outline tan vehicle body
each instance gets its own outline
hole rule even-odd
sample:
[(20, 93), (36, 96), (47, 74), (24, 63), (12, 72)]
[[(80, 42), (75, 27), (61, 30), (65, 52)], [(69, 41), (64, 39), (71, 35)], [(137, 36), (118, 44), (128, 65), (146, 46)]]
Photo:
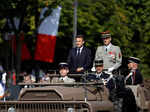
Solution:
[[(88, 83), (83, 83), (77, 82), (79, 83), (70, 83), (66, 84), (62, 83), (54, 83), (56, 84), (48, 83), (32, 83), (28, 84), (22, 83), (18, 84), (21, 86), (28, 85), (33, 87), (34, 85), (34, 88), (22, 88), (18, 97), (18, 101), (0, 101), (0, 112), (115, 112), (116, 105), (111, 101), (109, 100), (110, 94), (107, 88), (101, 83), (94, 83), (96, 82)], [(149, 94), (145, 88), (138, 85), (136, 86), (127, 86), (125, 87), (131, 88), (134, 94), (136, 101), (137, 106), (142, 110), (145, 111), (150, 112), (150, 104), (149, 99), (147, 99), (146, 95)], [(116, 112), (121, 112), (122, 111), (118, 111)]]
[[(114, 108), (113, 103), (107, 98), (109, 98), (109, 94), (108, 89), (104, 86), (102, 85), (99, 87), (98, 88), (89, 84), (85, 86), (78, 86), (78, 84), (74, 84), (76, 85), (72, 87), (73, 84), (62, 84), (58, 83), (60, 84), (45, 84), (49, 86), (44, 86), (44, 84), (41, 84), (42, 86), (43, 87), (27, 88), (23, 88), (20, 92), (20, 94), (18, 98), (18, 101), (14, 102), (0, 102), (0, 107), (4, 112), (12, 107), (18, 112), (28, 112), (114, 112)], [(69, 111), (68, 109), (73, 109), (73, 111)], [(35, 83), (36, 86), (39, 84)], [(58, 86), (53, 86), (56, 85)], [(5, 107), (4, 105), (5, 103)]]
[(146, 111), (150, 112), (150, 99), (149, 98), (150, 94), (148, 90), (146, 88), (139, 85), (128, 85), (125, 87), (129, 87), (132, 91), (134, 94), (136, 101), (137, 106), (141, 109), (140, 110)]

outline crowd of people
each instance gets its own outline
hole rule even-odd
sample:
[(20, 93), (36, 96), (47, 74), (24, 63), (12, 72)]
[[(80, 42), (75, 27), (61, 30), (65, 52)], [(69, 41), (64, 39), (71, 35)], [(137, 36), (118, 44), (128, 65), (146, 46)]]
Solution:
[[(89, 74), (86, 78), (89, 82), (90, 81), (102, 80), (105, 86), (111, 91), (115, 86), (113, 78), (116, 74), (112, 72), (116, 70), (120, 70), (120, 69), (122, 62), (122, 54), (119, 46), (116, 46), (111, 43), (112, 38), (110, 33), (111, 32), (107, 31), (101, 33), (101, 38), (103, 41), (103, 45), (98, 47), (96, 51), (94, 60), (92, 63), (92, 59), (91, 50), (84, 45), (85, 41), (83, 35), (77, 35), (76, 37), (76, 41), (75, 43), (76, 47), (71, 49), (67, 58), (66, 62), (62, 62), (58, 64), (59, 72), (59, 77), (50, 77), (51, 74), (47, 71), (47, 72), (40, 71), (39, 76), (38, 75), (39, 79), (38, 81), (35, 79), (37, 79), (35, 73), (29, 72), (31, 73), (26, 72), (22, 72), (20, 76), (22, 76), (22, 82), (25, 83), (33, 83), (37, 82), (41, 83), (57, 83), (61, 82), (66, 83), (72, 83), (81, 81), (81, 77), (75, 78), (71, 78), (67, 75), (70, 74), (83, 74), (88, 71), (91, 73), (93, 74)], [(143, 82), (143, 78), (138, 68), (138, 66), (140, 63), (140, 59), (135, 57), (129, 57), (128, 60), (128, 64), (127, 62), (128, 69), (123, 71), (126, 74), (120, 74), (118, 73), (117, 75), (123, 75), (124, 77), (124, 83), (129, 85), (133, 85), (142, 84)], [(4, 84), (2, 80), (2, 76), (1, 74), (0, 85), (0, 98), (2, 98), (4, 94)]]

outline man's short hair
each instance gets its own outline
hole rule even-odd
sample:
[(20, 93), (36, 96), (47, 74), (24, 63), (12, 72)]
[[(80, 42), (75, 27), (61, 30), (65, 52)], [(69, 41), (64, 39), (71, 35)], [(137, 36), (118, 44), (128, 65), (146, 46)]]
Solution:
[(82, 38), (84, 41), (84, 36), (82, 35), (77, 35), (76, 38)]

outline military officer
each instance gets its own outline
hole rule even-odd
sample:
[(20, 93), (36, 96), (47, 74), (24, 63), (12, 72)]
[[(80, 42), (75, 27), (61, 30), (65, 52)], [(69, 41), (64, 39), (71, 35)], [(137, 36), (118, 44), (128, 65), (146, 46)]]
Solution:
[(67, 76), (69, 72), (69, 68), (67, 63), (63, 62), (59, 64), (59, 69), (60, 77), (55, 77), (52, 79), (52, 83), (73, 83), (76, 81), (72, 78), (70, 78)]
[(103, 60), (95, 60), (95, 63), (96, 73), (92, 74), (90, 74), (87, 76), (87, 80), (91, 81), (100, 80), (104, 83), (103, 84), (111, 91), (114, 87), (115, 89), (115, 83), (113, 77), (113, 75), (111, 74), (105, 73), (103, 70), (104, 66), (103, 68)]
[(142, 84), (143, 82), (143, 78), (141, 73), (138, 68), (139, 62), (140, 64), (140, 59), (135, 57), (129, 57), (128, 62), (128, 68), (129, 72), (127, 76), (125, 78), (125, 83), (128, 85), (133, 85)]
[(103, 60), (104, 62), (104, 69), (108, 69), (108, 72), (112, 72), (114, 70), (119, 68), (121, 64), (122, 60), (122, 56), (121, 51), (119, 46), (116, 46), (111, 43), (112, 37), (111, 39), (111, 35), (109, 31), (105, 31), (107, 32), (102, 32), (102, 37), (104, 45), (103, 46), (99, 46), (96, 51), (95, 58), (95, 60)]

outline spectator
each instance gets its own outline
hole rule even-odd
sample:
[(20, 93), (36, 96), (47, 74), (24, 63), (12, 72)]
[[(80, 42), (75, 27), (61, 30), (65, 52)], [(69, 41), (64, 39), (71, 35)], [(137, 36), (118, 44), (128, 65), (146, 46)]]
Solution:
[(41, 83), (50, 83), (50, 79), (49, 75), (51, 74), (47, 73), (45, 75), (41, 77), (40, 82)]
[[(26, 73), (24, 74), (24, 78), (23, 82), (28, 84), (33, 83), (36, 81), (35, 77), (33, 75)], [(29, 86), (25, 85), (24, 87), (26, 88), (29, 87), (30, 88), (34, 86)]]

